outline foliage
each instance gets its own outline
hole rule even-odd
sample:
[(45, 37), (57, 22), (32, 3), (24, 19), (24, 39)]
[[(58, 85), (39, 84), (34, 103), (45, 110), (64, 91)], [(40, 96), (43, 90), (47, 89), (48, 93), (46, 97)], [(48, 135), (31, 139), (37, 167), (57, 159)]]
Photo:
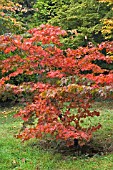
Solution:
[(107, 5), (112, 6), (112, 11), (109, 12), (109, 16), (108, 14), (104, 20), (103, 18), (103, 21), (104, 25), (102, 29), (102, 33), (105, 34), (106, 39), (113, 39), (113, 1), (111, 0), (99, 0), (102, 2), (109, 2), (109, 4)]
[(2, 0), (0, 3), (0, 26), (1, 24), (0, 30), (0, 34), (2, 34), (7, 33), (5, 34), (11, 33), (9, 34), (16, 32), (18, 32), (18, 34), (20, 30), (23, 29), (22, 26), (21, 21), (18, 21), (16, 18), (16, 11), (20, 6), (17, 2), (16, 4), (12, 1)]
[(104, 2), (108, 2), (112, 3), (113, 1), (111, 0), (100, 0), (98, 1)]
[[(0, 90), (3, 94), (3, 92), (12, 77), (24, 74), (27, 75), (32, 75), (37, 74), (37, 82), (26, 82), (13, 89), (18, 94), (18, 89), (27, 91), (28, 88), (34, 95), (32, 102), (27, 103), (26, 107), (19, 112), (16, 116), (20, 116), (24, 121), (23, 126), (20, 133), (17, 137), (22, 139), (23, 141), (32, 138), (42, 138), (46, 135), (49, 139), (65, 140), (67, 143), (67, 145), (75, 144), (78, 139), (81, 146), (85, 142), (90, 140), (92, 136), (92, 133), (101, 127), (100, 123), (96, 125), (89, 124), (85, 126), (84, 122), (89, 118), (96, 116), (99, 116), (99, 112), (90, 110), (91, 105), (92, 101), (92, 96), (99, 94), (105, 97), (113, 96), (112, 85), (113, 87), (113, 71), (101, 68), (100, 66), (95, 63), (95, 61), (100, 60), (104, 61), (108, 63), (112, 63), (113, 59), (112, 54), (113, 56), (113, 42), (105, 42), (95, 47), (90, 48), (86, 47), (81, 47), (75, 50), (69, 48), (65, 50), (60, 49), (61, 46), (60, 37), (67, 34), (65, 30), (62, 30), (58, 27), (53, 26), (46, 24), (47, 25), (42, 25), (38, 28), (34, 28), (28, 31), (29, 37), (25, 38), (20, 35), (8, 36), (0, 36), (1, 46), (0, 50), (6, 55), (12, 52), (12, 56), (4, 60), (0, 60), (0, 67), (2, 75), (0, 82)], [(106, 49), (106, 57), (102, 52), (103, 49)]]
[(45, 0), (39, 0), (35, 3), (34, 8), (38, 8), (38, 12), (34, 13), (34, 26), (40, 25), (40, 24), (49, 22), (50, 24), (62, 27), (63, 29), (68, 30), (68, 36), (63, 39), (63, 43), (65, 43), (65, 48), (71, 47), (72, 48), (76, 48), (79, 46), (86, 46), (89, 41), (93, 42), (95, 44), (100, 43), (104, 41), (104, 37), (101, 32), (102, 26), (101, 18), (102, 20), (107, 14), (109, 18), (109, 14), (111, 11), (111, 6), (107, 6), (106, 3), (100, 3), (96, 0), (91, 0), (90, 2), (87, 0), (81, 0), (77, 1), (73, 0), (68, 1), (66, 0), (65, 1), (61, 0), (60, 1), (54, 0), (49, 1)]
[(16, 0), (12, 0), (15, 2), (13, 3), (19, 3), (19, 6), (17, 10), (16, 8), (16, 15), (17, 13), (16, 17), (18, 20), (22, 22), (22, 26), (23, 26), (25, 30), (26, 28), (26, 30), (32, 27), (33, 27), (33, 17), (34, 13), (38, 12), (38, 8), (33, 8), (34, 3), (35, 5), (36, 0), (35, 1), (33, 0), (28, 1), (30, 0), (18, 0), (20, 1)]
[(30, 2), (26, 0), (27, 1), (19, 0), (20, 1), (14, 0), (10, 1), (6, 0), (2, 0), (0, 3), (0, 23), (1, 25), (0, 30), (0, 34), (2, 34), (7, 33), (5, 34), (11, 33), (9, 34), (14, 33), (22, 33), (24, 32), (28, 29), (29, 25), (28, 27), (29, 20), (31, 21), (32, 19), (32, 15), (34, 14), (34, 10), (36, 12), (37, 10), (36, 8), (35, 10), (32, 7), (34, 3), (34, 1), (30, 1)]

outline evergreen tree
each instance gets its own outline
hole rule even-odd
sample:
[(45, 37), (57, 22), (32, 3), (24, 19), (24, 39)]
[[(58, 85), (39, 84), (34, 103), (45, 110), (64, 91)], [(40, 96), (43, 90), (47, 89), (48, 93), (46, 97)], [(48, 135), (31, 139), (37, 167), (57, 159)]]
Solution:
[(52, 25), (56, 25), (60, 26), (64, 29), (69, 30), (70, 34), (70, 36), (65, 38), (65, 45), (70, 43), (70, 47), (76, 48), (77, 46), (81, 46), (81, 45), (85, 46), (90, 41), (94, 43), (99, 43), (104, 40), (104, 38), (101, 31), (102, 27), (102, 24), (101, 19), (108, 15), (108, 12), (111, 11), (111, 6), (107, 6), (106, 3), (101, 3), (96, 0), (69, 0), (71, 1), (63, 0), (58, 0), (60, 1), (54, 0), (47, 1), (45, 0), (38, 0), (35, 5), (34, 7), (39, 9), (39, 10), (34, 16), (35, 22), (34, 22), (36, 26), (39, 24), (48, 22), (52, 24)]

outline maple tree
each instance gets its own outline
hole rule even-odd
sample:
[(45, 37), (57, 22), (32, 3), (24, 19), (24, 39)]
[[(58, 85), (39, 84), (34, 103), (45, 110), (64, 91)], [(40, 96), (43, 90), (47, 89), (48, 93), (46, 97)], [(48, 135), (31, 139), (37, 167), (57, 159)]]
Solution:
[[(15, 117), (19, 116), (24, 120), (20, 133), (16, 136), (24, 141), (33, 138), (42, 138), (46, 136), (50, 139), (62, 140), (66, 141), (67, 145), (72, 145), (76, 139), (82, 145), (90, 140), (92, 136), (92, 133), (102, 126), (98, 124), (87, 123), (89, 118), (90, 119), (95, 116), (99, 116), (101, 114), (99, 112), (90, 110), (93, 101), (93, 97), (98, 96), (105, 97), (113, 97), (113, 71), (105, 68), (100, 67), (97, 61), (103, 61), (109, 64), (113, 62), (113, 42), (104, 42), (96, 47), (88, 48), (90, 47), (80, 47), (74, 50), (69, 48), (65, 50), (60, 49), (62, 45), (60, 41), (61, 36), (66, 36), (67, 32), (58, 27), (45, 24), (47, 25), (42, 25), (38, 28), (34, 28), (28, 31), (29, 37), (25, 38), (20, 35), (6, 36), (0, 36), (0, 49), (6, 56), (9, 55), (11, 56), (4, 60), (0, 60), (0, 68), (2, 75), (0, 81), (0, 93), (4, 93), (6, 91), (13, 91), (13, 93), (18, 95), (23, 92), (27, 93), (29, 92), (33, 94), (32, 101), (26, 103), (26, 107), (18, 112)], [(19, 85), (10, 85), (9, 82), (11, 78), (22, 74), (29, 75), (37, 75), (37, 82), (24, 82)], [(103, 49), (107, 50), (106, 51), (106, 56), (102, 53)]]

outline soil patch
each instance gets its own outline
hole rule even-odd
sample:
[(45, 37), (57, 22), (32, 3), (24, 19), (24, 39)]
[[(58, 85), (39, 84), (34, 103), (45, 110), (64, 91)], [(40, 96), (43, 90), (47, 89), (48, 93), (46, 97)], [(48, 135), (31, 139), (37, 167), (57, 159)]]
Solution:
[(31, 144), (29, 144), (33, 146), (31, 147), (40, 148), (46, 151), (49, 150), (49, 151), (51, 150), (53, 154), (59, 153), (63, 155), (61, 156), (73, 156), (71, 157), (80, 156), (91, 157), (96, 156), (100, 156), (105, 155), (109, 153), (113, 153), (113, 144), (111, 141), (110, 143), (111, 139), (107, 144), (107, 141), (103, 142), (96, 141), (98, 142), (98, 144), (93, 141), (93, 140), (86, 144), (87, 145), (82, 146), (82, 147), (78, 145), (79, 146), (73, 146), (67, 147), (65, 142), (61, 142), (57, 143), (56, 141), (51, 141), (41, 140), (37, 142), (35, 142)]

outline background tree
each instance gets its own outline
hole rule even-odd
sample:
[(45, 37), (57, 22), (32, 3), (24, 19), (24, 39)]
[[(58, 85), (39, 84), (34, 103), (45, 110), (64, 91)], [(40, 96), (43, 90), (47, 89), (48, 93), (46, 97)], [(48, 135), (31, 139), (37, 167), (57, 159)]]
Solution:
[(102, 28), (102, 32), (105, 36), (105, 38), (109, 40), (113, 40), (113, 1), (111, 0), (100, 0), (100, 2), (108, 2), (108, 6), (109, 4), (112, 8), (112, 10), (107, 13), (109, 14), (105, 17), (106, 18), (102, 20), (104, 24), (104, 26)]
[(44, 23), (48, 22), (54, 25), (60, 26), (64, 29), (69, 30), (69, 35), (62, 40), (65, 42), (65, 46), (71, 45), (69, 46), (75, 48), (82, 45), (83, 46), (87, 45), (87, 42), (91, 41), (95, 44), (102, 42), (104, 38), (101, 31), (102, 26), (102, 22), (100, 20), (110, 13), (107, 12), (111, 11), (111, 6), (107, 6), (107, 4), (105, 3), (100, 3), (96, 0), (91, 0), (90, 2), (87, 0), (83, 0), (73, 1), (75, 0), (65, 1), (62, 0), (58, 1), (57, 0), (45, 1), (46, 0), (40, 1), (40, 0), (35, 3), (34, 7), (38, 8), (39, 10), (38, 12), (34, 14), (34, 17), (35, 25), (37, 25), (43, 22)]
[(12, 0), (16, 3), (19, 3), (20, 5), (20, 9), (18, 10), (17, 8), (16, 12), (17, 16), (16, 16), (18, 20), (20, 20), (22, 23), (24, 28), (29, 29), (31, 26), (33, 29), (33, 17), (34, 13), (38, 11), (38, 9), (37, 8), (33, 8), (33, 6), (36, 2), (36, 0), (18, 0), (20, 1), (16, 0)]
[(0, 23), (1, 25), (0, 30), (0, 34), (9, 33), (22, 33), (26, 31), (30, 26), (30, 24), (27, 24), (31, 22), (32, 24), (32, 16), (34, 13), (34, 9), (32, 8), (35, 1), (31, 1), (25, 0), (27, 1), (19, 0), (20, 1), (14, 0), (10, 1), (6, 0), (2, 0), (0, 3)]
[(0, 34), (9, 33), (15, 33), (20, 32), (20, 30), (22, 30), (21, 20), (20, 22), (16, 17), (16, 9), (17, 11), (20, 7), (20, 6), (17, 2), (16, 5), (13, 1), (1, 0), (0, 3)]

